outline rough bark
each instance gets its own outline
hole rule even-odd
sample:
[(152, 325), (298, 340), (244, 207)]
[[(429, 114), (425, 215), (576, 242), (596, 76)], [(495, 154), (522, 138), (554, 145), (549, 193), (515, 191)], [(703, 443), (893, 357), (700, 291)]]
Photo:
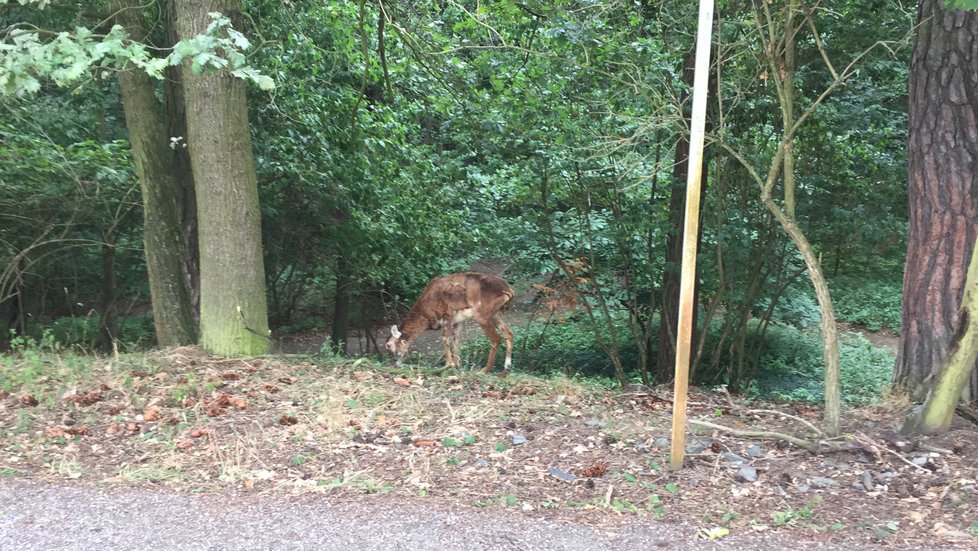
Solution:
[(963, 300), (958, 323), (933, 391), (928, 396), (919, 418), (913, 418), (905, 425), (904, 432), (927, 434), (945, 432), (950, 428), (957, 404), (978, 359), (978, 253), (973, 249), (967, 274)]
[[(228, 356), (262, 354), (268, 350), (269, 338), (257, 183), (249, 128), (245, 85), (243, 81), (223, 72), (194, 74), (185, 67), (183, 87), (186, 101), (187, 140), (191, 158), (195, 187), (200, 258), (200, 307), (201, 345), (212, 353)], [(233, 18), (240, 13), (240, 0), (177, 0), (176, 5), (178, 35), (187, 39), (203, 32), (211, 21), (209, 12), (221, 12)]]
[[(157, 343), (163, 347), (196, 343), (197, 329), (193, 307), (182, 265), (185, 254), (177, 207), (176, 183), (170, 170), (170, 161), (172, 154), (164, 128), (161, 107), (156, 99), (154, 81), (141, 70), (123, 70), (119, 75), (119, 83), (134, 161), (141, 188), (143, 205), (144, 246)], [(138, 9), (131, 8), (120, 11), (120, 21), (134, 37), (145, 34)], [(129, 3), (124, 0), (116, 3), (117, 8), (128, 7)]]
[[(908, 246), (904, 279), (901, 332), (894, 382), (919, 400), (925, 397), (933, 379), (939, 372), (960, 317), (967, 267), (978, 224), (978, 119), (978, 12), (945, 9), (943, 0), (925, 0), (919, 4), (918, 15), (919, 28), (912, 58), (909, 87), (908, 199), (909, 203)], [(978, 381), (972, 368), (968, 395), (975, 397)]]
[[(199, 256), (197, 234), (197, 215), (195, 193), (190, 155), (186, 145), (187, 132), (185, 103), (182, 84), (182, 66), (166, 68), (163, 84), (163, 103), (167, 136), (176, 140), (170, 159), (170, 172), (175, 182), (177, 207), (177, 213), (181, 230), (184, 277), (190, 294), (195, 323), (199, 323)], [(171, 47), (179, 41), (176, 29), (176, 17), (174, 1), (166, 1), (165, 22), (165, 47)]]

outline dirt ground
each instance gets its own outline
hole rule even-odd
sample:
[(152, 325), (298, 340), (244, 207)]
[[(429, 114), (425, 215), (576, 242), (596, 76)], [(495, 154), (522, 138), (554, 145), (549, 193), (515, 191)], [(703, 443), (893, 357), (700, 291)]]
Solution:
[[(895, 404), (846, 410), (843, 438), (827, 439), (816, 432), (821, 412), (811, 405), (748, 403), (724, 394), (693, 390), (688, 417), (724, 428), (690, 424), (683, 470), (668, 470), (671, 389), (661, 388), (625, 393), (570, 379), (543, 379), (516, 373), (507, 378), (464, 371), (398, 370), (366, 360), (324, 365), (308, 357), (219, 360), (187, 347), (140, 356), (100, 359), (91, 364), (66, 356), (5, 357), (1, 374), (9, 390), (0, 394), (0, 476), (18, 479), (70, 481), (98, 486), (160, 487), (190, 493), (233, 491), (257, 495), (325, 494), (343, 500), (397, 498), (469, 508), (500, 508), (587, 524), (615, 523), (638, 517), (658, 522), (700, 526), (703, 538), (723, 539), (729, 534), (776, 531), (802, 547), (806, 542), (953, 549), (971, 549), (978, 531), (978, 431), (962, 420), (950, 434), (922, 440), (901, 439), (893, 430), (906, 409)], [(770, 433), (799, 438), (819, 448), (815, 454)]]

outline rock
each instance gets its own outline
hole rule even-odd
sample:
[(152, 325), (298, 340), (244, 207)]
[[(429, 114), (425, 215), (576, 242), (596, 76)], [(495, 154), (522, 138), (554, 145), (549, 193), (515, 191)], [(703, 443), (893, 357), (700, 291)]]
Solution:
[(809, 490), (809, 486), (804, 484), (801, 484), (797, 486), (796, 487), (797, 492), (802, 493), (807, 493)]
[(475, 460), (475, 464), (478, 468), (479, 467), (485, 468), (490, 466), (490, 462), (482, 458), (479, 458)]
[(514, 446), (517, 446), (522, 445), (527, 443), (527, 441), (526, 437), (522, 436), (523, 435), (514, 434), (511, 441)]
[(745, 465), (740, 467), (736, 476), (736, 479), (741, 482), (754, 482), (758, 479), (758, 474), (756, 469), (749, 466)]
[(549, 467), (549, 474), (554, 477), (567, 482), (573, 482), (577, 478), (572, 474), (568, 473), (556, 467)]
[(762, 449), (758, 444), (753, 444), (746, 449), (746, 454), (750, 457), (754, 458), (759, 457), (762, 453)]
[(708, 440), (694, 440), (687, 443), (685, 449), (685, 453), (688, 455), (694, 455), (702, 452), (710, 447), (711, 442)]
[(649, 451), (649, 447), (646, 443), (642, 442), (639, 442), (634, 445), (635, 452), (636, 451), (641, 453), (645, 453)]
[(836, 479), (825, 477), (816, 476), (810, 478), (809, 481), (812, 486), (820, 488), (824, 488), (838, 485), (838, 481)]
[(873, 491), (876, 485), (873, 479), (872, 473), (868, 470), (864, 470), (861, 474), (859, 478), (858, 484), (865, 488), (868, 491)]
[(653, 445), (657, 448), (669, 448), (671, 444), (670, 439), (665, 437), (656, 437), (653, 442)]
[(724, 460), (725, 460), (731, 463), (738, 464), (744, 464), (748, 462), (748, 460), (738, 455), (731, 452), (724, 452), (722, 456)]
[(585, 425), (593, 427), (602, 427), (605, 425), (604, 424), (601, 420), (597, 419), (589, 419), (584, 421)]

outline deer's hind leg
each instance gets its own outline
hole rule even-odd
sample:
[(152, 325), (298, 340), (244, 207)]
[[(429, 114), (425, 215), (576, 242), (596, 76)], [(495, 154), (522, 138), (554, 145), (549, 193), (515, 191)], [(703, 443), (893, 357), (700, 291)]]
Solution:
[(490, 341), (491, 346), (487, 362), (483, 369), (484, 374), (492, 371), (494, 365), (499, 343), (501, 337), (494, 326), (491, 322), (481, 322), (480, 320), (479, 325)]
[(506, 354), (504, 362), (504, 373), (508, 373), (512, 365), (512, 352), (514, 335), (507, 324), (499, 317), (497, 316), (492, 319), (499, 331), (501, 331), (506, 344)]

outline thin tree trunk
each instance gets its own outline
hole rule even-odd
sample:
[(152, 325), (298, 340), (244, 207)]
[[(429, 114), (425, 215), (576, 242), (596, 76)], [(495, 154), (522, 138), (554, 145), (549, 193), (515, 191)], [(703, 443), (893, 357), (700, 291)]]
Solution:
[[(144, 246), (157, 342), (161, 347), (196, 343), (197, 330), (193, 307), (183, 270), (184, 246), (177, 213), (176, 186), (170, 170), (171, 152), (152, 78), (137, 69), (127, 69), (119, 73), (119, 83), (134, 161), (142, 192)], [(144, 33), (139, 10), (120, 0), (115, 6), (120, 12), (120, 22), (136, 37)]]
[[(188, 140), (195, 184), (200, 258), (200, 309), (201, 345), (213, 353), (226, 356), (262, 354), (268, 350), (269, 338), (257, 184), (248, 118), (245, 83), (225, 72), (194, 74), (185, 67), (183, 84), (186, 101)], [(210, 12), (220, 12), (233, 18), (240, 14), (240, 0), (176, 0), (178, 35), (185, 39), (201, 34), (211, 22)]]
[[(909, 91), (908, 196), (909, 207), (908, 248), (903, 286), (901, 334), (893, 381), (919, 400), (925, 397), (932, 381), (939, 373), (961, 315), (961, 306), (968, 262), (978, 227), (978, 119), (978, 12), (946, 9), (943, 0), (923, 0), (918, 7), (919, 27), (911, 64)], [(978, 397), (978, 381), (972, 369), (968, 395)]]
[(346, 259), (340, 254), (337, 258), (333, 316), (331, 338), (333, 350), (340, 354), (346, 354), (346, 345), (348, 336), (351, 295), (351, 288), (350, 268)]
[(118, 314), (115, 307), (115, 291), (116, 287), (115, 266), (115, 247), (113, 243), (104, 242), (101, 247), (102, 281), (102, 286), (98, 309), (100, 317), (97, 339), (97, 345), (100, 350), (107, 352), (112, 351), (114, 342), (118, 339)]

